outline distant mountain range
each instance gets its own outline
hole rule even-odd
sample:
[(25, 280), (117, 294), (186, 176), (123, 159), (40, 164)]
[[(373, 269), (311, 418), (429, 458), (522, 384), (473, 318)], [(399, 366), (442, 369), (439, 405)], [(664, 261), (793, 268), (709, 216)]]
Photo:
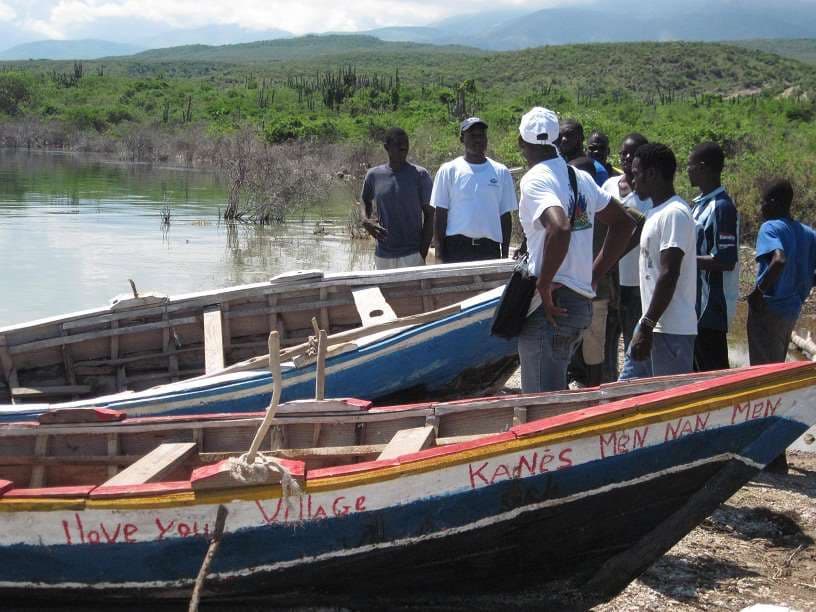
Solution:
[[(494, 51), (573, 43), (682, 40), (695, 41), (721, 41), (726, 40), (816, 38), (816, 3), (800, 0), (776, 0), (772, 3), (759, 0), (686, 0), (682, 3), (645, 3), (632, 0), (619, 0), (614, 3), (599, 2), (568, 8), (549, 8), (531, 12), (517, 9), (459, 15), (422, 27), (386, 27), (356, 33), (369, 35), (384, 41), (442, 45), (461, 45)], [(132, 37), (127, 44), (98, 40), (41, 41), (18, 45), (0, 53), (0, 60), (39, 59), (86, 59), (133, 54), (142, 50), (197, 45), (217, 46), (292, 38), (292, 33), (282, 30), (253, 30), (234, 25), (212, 25), (199, 28), (170, 30), (144, 38)]]
[(77, 60), (94, 59), (102, 57), (131, 55), (142, 51), (146, 48), (130, 44), (112, 42), (103, 40), (86, 39), (82, 40), (47, 40), (20, 44), (0, 52), (0, 60), (52, 59), (57, 60)]

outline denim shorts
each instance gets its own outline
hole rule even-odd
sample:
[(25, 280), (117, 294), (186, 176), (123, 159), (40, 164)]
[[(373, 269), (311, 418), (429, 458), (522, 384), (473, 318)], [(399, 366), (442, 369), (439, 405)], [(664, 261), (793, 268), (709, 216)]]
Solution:
[(553, 300), (556, 305), (567, 310), (567, 315), (555, 318), (557, 324), (555, 327), (548, 321), (544, 310), (541, 306), (528, 316), (518, 340), (518, 347), (521, 366), (521, 379), (523, 392), (527, 393), (562, 390), (567, 388), (567, 368), (572, 354), (581, 339), (582, 333), (589, 326), (592, 319), (592, 300), (562, 286), (553, 292)]

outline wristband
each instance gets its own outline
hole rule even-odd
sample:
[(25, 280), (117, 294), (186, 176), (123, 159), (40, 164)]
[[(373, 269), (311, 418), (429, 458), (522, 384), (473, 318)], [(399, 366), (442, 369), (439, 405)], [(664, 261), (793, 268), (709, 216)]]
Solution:
[(657, 323), (654, 321), (645, 316), (643, 316), (640, 321), (641, 325), (653, 330), (656, 326)]

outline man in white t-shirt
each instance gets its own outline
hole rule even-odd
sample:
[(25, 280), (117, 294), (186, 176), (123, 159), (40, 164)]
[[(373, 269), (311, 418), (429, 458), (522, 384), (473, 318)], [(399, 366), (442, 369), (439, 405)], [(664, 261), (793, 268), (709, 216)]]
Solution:
[(436, 174), (431, 195), (431, 204), (435, 209), (436, 255), (445, 263), (491, 259), (508, 257), (512, 226), (511, 211), (518, 209), (514, 183), (507, 167), (487, 157), (487, 123), (476, 117), (471, 117), (460, 124), (460, 139), (464, 146), (464, 155), (442, 165)]
[[(624, 342), (624, 351), (628, 350), (634, 330), (642, 315), (642, 311), (639, 284), (639, 248), (634, 248), (621, 258), (618, 264), (618, 285), (614, 302), (610, 302), (610, 311), (607, 321), (605, 372), (609, 380), (616, 380), (618, 376), (618, 348), (621, 334)], [(620, 150), (620, 160), (623, 174), (609, 178), (601, 187), (605, 192), (617, 199), (640, 219), (652, 208), (651, 201), (642, 199), (633, 191), (632, 161), (638, 147), (649, 142), (641, 133), (631, 133), (624, 137)]]
[(650, 198), (654, 206), (647, 213), (640, 240), (639, 274), (642, 308), (644, 313), (635, 331), (626, 358), (620, 380), (653, 376), (678, 374), (692, 371), (695, 338), (697, 333), (696, 304), (697, 265), (696, 258), (696, 230), (688, 203), (676, 195), (673, 182), (677, 165), (675, 156), (667, 146), (659, 144), (646, 144), (637, 149), (632, 165), (635, 192), (643, 199)]
[[(635, 223), (616, 199), (605, 194), (586, 171), (575, 170), (575, 189), (573, 189), (567, 164), (554, 145), (558, 138), (559, 126), (557, 114), (538, 106), (523, 116), (519, 128), (519, 147), (530, 168), (522, 179), (519, 216), (525, 235), (531, 275), (537, 278), (537, 294), (519, 338), (522, 386), (524, 393), (565, 389), (567, 365), (583, 331), (591, 321), (595, 283), (619, 260), (635, 231)], [(609, 228), (602, 247), (593, 263), (593, 227), (596, 217)]]

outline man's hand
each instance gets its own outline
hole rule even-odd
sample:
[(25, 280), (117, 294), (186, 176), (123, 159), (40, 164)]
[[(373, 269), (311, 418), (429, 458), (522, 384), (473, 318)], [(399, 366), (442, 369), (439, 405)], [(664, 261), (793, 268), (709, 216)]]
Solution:
[(387, 231), (380, 225), (376, 222), (370, 219), (364, 219), (362, 222), (363, 226), (369, 234), (377, 240), (380, 241), (384, 240), (387, 236)]
[(763, 313), (766, 305), (763, 293), (757, 285), (753, 290), (746, 298), (748, 302), (751, 309), (758, 313)]
[(542, 300), (542, 306), (545, 311), (545, 315), (547, 319), (554, 327), (558, 327), (555, 317), (562, 317), (568, 314), (567, 310), (554, 304), (552, 294), (553, 290), (557, 288), (548, 283), (543, 283), (539, 282), (537, 288)]
[(653, 341), (653, 330), (647, 326), (642, 325), (638, 325), (630, 344), (629, 349), (632, 359), (636, 361), (643, 361), (650, 357)]

